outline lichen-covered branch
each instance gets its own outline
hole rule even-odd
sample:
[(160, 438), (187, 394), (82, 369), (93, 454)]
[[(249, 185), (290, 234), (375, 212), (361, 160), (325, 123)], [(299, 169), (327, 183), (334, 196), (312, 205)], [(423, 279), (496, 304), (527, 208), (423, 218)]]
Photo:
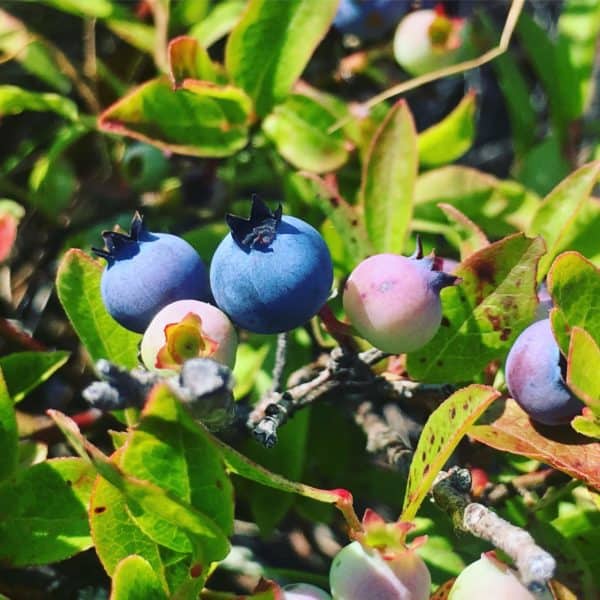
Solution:
[(470, 475), (468, 470), (456, 468), (446, 472), (441, 472), (431, 492), (437, 505), (449, 514), (456, 528), (489, 542), (510, 556), (518, 569), (521, 581), (534, 593), (542, 593), (553, 576), (556, 566), (556, 561), (549, 553), (537, 545), (529, 533), (505, 520), (483, 504), (469, 502)]

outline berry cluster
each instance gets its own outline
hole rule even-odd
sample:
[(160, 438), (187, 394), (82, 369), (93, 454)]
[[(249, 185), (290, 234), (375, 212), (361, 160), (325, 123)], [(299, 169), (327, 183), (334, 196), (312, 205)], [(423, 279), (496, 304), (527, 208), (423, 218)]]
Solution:
[[(326, 302), (333, 282), (333, 266), (328, 248), (319, 232), (301, 219), (282, 215), (281, 205), (274, 212), (254, 196), (250, 217), (226, 216), (231, 232), (221, 241), (212, 258), (209, 276), (200, 257), (189, 244), (177, 236), (146, 231), (139, 214), (134, 217), (130, 233), (103, 232), (106, 249), (94, 251), (108, 262), (101, 281), (102, 298), (109, 313), (124, 327), (144, 334), (141, 346), (141, 359), (147, 368), (166, 373), (179, 370), (186, 359), (209, 357), (231, 367), (234, 363), (237, 338), (233, 325), (258, 333), (280, 333), (296, 328), (317, 314)], [(411, 258), (389, 254), (374, 255), (359, 263), (346, 282), (343, 299), (346, 314), (359, 335), (386, 352), (399, 353), (415, 350), (428, 342), (439, 328), (441, 317), (440, 290), (457, 279), (440, 270), (440, 262), (432, 256), (423, 257), (420, 245)]]
[[(147, 232), (138, 213), (134, 217), (130, 233), (104, 232), (105, 250), (93, 250), (108, 261), (101, 282), (102, 298), (109, 313), (124, 327), (144, 334), (141, 346), (141, 358), (146, 368), (167, 374), (179, 370), (186, 360), (199, 357), (211, 358), (230, 367), (234, 365), (237, 343), (236, 327), (263, 334), (286, 332), (302, 325), (319, 312), (326, 302), (333, 282), (332, 260), (327, 246), (318, 231), (301, 219), (282, 215), (281, 204), (274, 212), (254, 196), (249, 219), (227, 215), (230, 232), (220, 243), (213, 256), (209, 274), (195, 249), (175, 235)], [(388, 254), (370, 256), (357, 265), (346, 281), (343, 293), (344, 310), (355, 332), (377, 348), (393, 354), (415, 351), (427, 344), (439, 329), (442, 317), (440, 291), (457, 280), (443, 270), (443, 261), (433, 255), (424, 257), (420, 241), (412, 257)], [(518, 337), (507, 358), (505, 372), (509, 392), (534, 421), (549, 425), (565, 423), (582, 410), (582, 405), (565, 384), (565, 362), (553, 336), (549, 319), (543, 319), (533, 324)]]

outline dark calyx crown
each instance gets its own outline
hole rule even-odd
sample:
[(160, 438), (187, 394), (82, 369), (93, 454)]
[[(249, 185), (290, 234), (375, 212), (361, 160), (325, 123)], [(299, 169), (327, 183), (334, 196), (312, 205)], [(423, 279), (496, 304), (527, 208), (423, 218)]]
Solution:
[(430, 283), (430, 288), (438, 292), (445, 287), (453, 285), (459, 278), (442, 271), (443, 262), (442, 258), (435, 256), (434, 252), (424, 258), (422, 241), (419, 235), (416, 236), (416, 249), (410, 258), (418, 261), (428, 270), (432, 272)]
[(276, 236), (277, 229), (282, 217), (282, 206), (280, 203), (275, 211), (271, 211), (264, 201), (255, 194), (252, 194), (252, 202), (251, 213), (248, 219), (229, 214), (225, 218), (230, 228), (232, 236), (239, 245), (248, 249), (266, 247), (271, 243)]
[(146, 231), (142, 217), (137, 210), (132, 219), (130, 229), (130, 233), (126, 234), (114, 231), (102, 231), (102, 235), (105, 245), (105, 249), (92, 248), (92, 252), (110, 262), (116, 259), (119, 252), (133, 244), (137, 244), (142, 236)]

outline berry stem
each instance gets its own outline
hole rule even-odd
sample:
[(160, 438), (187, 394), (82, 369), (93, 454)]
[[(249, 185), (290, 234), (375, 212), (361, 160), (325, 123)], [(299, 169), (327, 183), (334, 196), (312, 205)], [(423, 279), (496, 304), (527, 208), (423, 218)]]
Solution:
[(326, 304), (319, 310), (318, 314), (328, 332), (339, 344), (342, 349), (346, 351), (355, 353), (358, 351), (358, 347), (353, 337), (353, 330), (351, 326), (338, 320), (328, 304)]

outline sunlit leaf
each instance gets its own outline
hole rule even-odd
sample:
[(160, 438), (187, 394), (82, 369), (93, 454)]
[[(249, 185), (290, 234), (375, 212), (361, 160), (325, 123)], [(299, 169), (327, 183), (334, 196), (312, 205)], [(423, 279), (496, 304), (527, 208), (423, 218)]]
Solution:
[(0, 485), (0, 554), (4, 563), (13, 567), (51, 563), (66, 559), (92, 546), (87, 515), (90, 492), (95, 473), (90, 464), (78, 458), (62, 458), (40, 463), (18, 473), (15, 478)]
[(174, 91), (167, 77), (159, 77), (138, 87), (104, 111), (99, 118), (99, 128), (107, 132), (130, 136), (173, 152), (190, 155), (216, 157), (229, 156), (246, 145), (252, 108), (251, 101), (242, 90), (231, 86), (220, 87), (207, 81), (185, 80), (181, 89)]
[(517, 336), (532, 321), (538, 301), (536, 293), (536, 265), (544, 251), (542, 238), (528, 239), (519, 233), (492, 244), (473, 254), (452, 272), (460, 278), (460, 282), (441, 291), (443, 315), (441, 326), (432, 340), (420, 350), (409, 353), (407, 367), (412, 377), (419, 381), (436, 382), (462, 382), (477, 377), (490, 361), (503, 359)]
[(418, 139), (418, 146), (419, 164), (430, 167), (437, 166), (449, 163), (459, 158), (468, 151), (474, 142), (475, 134), (476, 93), (472, 91), (468, 93), (452, 112), (440, 121), (419, 134)]
[(2, 372), (0, 370), (0, 481), (3, 481), (11, 476), (14, 472), (17, 466), (18, 458), (18, 439), (19, 435), (13, 402), (9, 394)]
[(436, 477), (469, 428), (496, 398), (500, 396), (499, 392), (490, 387), (473, 384), (454, 393), (439, 406), (429, 417), (420, 436), (410, 467), (401, 520), (412, 521), (426, 496), (429, 492)]
[(32, 92), (13, 85), (0, 85), (0, 117), (11, 115), (16, 115), (26, 111), (49, 112), (53, 112), (69, 120), (75, 121), (78, 117), (78, 109), (74, 102), (67, 98), (53, 93), (46, 93)]
[(48, 379), (62, 366), (67, 362), (70, 353), (65, 351), (43, 352), (26, 351), (11, 354), (0, 357), (0, 367), (4, 374), (6, 385), (14, 403), (18, 403), (33, 389)]
[(244, 89), (254, 101), (259, 116), (266, 116), (274, 106), (285, 98), (294, 83), (300, 76), (316, 47), (328, 30), (337, 8), (338, 0), (250, 0), (241, 18), (229, 36), (225, 52), (225, 66), (234, 83)]
[(138, 364), (137, 349), (141, 336), (125, 329), (110, 316), (104, 306), (100, 292), (102, 265), (80, 250), (71, 249), (64, 256), (59, 266), (56, 285), (59, 299), (70, 321), (93, 361), (103, 358), (125, 367), (132, 368)]
[(364, 209), (365, 223), (370, 240), (375, 250), (381, 252), (402, 253), (408, 232), (413, 209), (413, 202), (418, 166), (417, 138), (413, 118), (405, 101), (399, 101), (389, 112), (384, 122), (374, 135), (363, 170), (360, 194), (360, 202)]
[(585, 330), (575, 325), (571, 331), (571, 337), (569, 347), (567, 371), (567, 382), (569, 387), (600, 417), (600, 368), (590, 368), (591, 364), (600, 367), (600, 348), (591, 335)]
[(132, 555), (122, 560), (117, 566), (114, 572), (113, 576), (111, 596), (111, 600), (167, 600), (167, 595), (164, 590), (159, 579), (150, 563), (140, 556), (136, 555)]
[(336, 122), (337, 118), (323, 106), (307, 96), (300, 94), (293, 94), (274, 108), (273, 112), (264, 119), (262, 126), (266, 135), (275, 145), (280, 154), (296, 168), (318, 173), (336, 170), (346, 162), (349, 155), (346, 141), (341, 131), (328, 134), (328, 128)]
[(564, 355), (568, 356), (570, 328), (577, 326), (583, 328), (591, 335), (597, 345), (600, 345), (600, 270), (579, 253), (570, 251), (559, 255), (552, 265), (547, 280), (548, 290), (554, 302), (554, 307), (550, 315), (555, 335)]
[(541, 235), (545, 240), (547, 247), (547, 252), (540, 262), (538, 274), (538, 280), (542, 280), (548, 271), (553, 260), (562, 251), (567, 249), (567, 244), (577, 232), (572, 230), (577, 221), (577, 215), (589, 201), (591, 192), (600, 174), (600, 161), (587, 164), (575, 171), (550, 192), (540, 205), (529, 228), (528, 235)]

